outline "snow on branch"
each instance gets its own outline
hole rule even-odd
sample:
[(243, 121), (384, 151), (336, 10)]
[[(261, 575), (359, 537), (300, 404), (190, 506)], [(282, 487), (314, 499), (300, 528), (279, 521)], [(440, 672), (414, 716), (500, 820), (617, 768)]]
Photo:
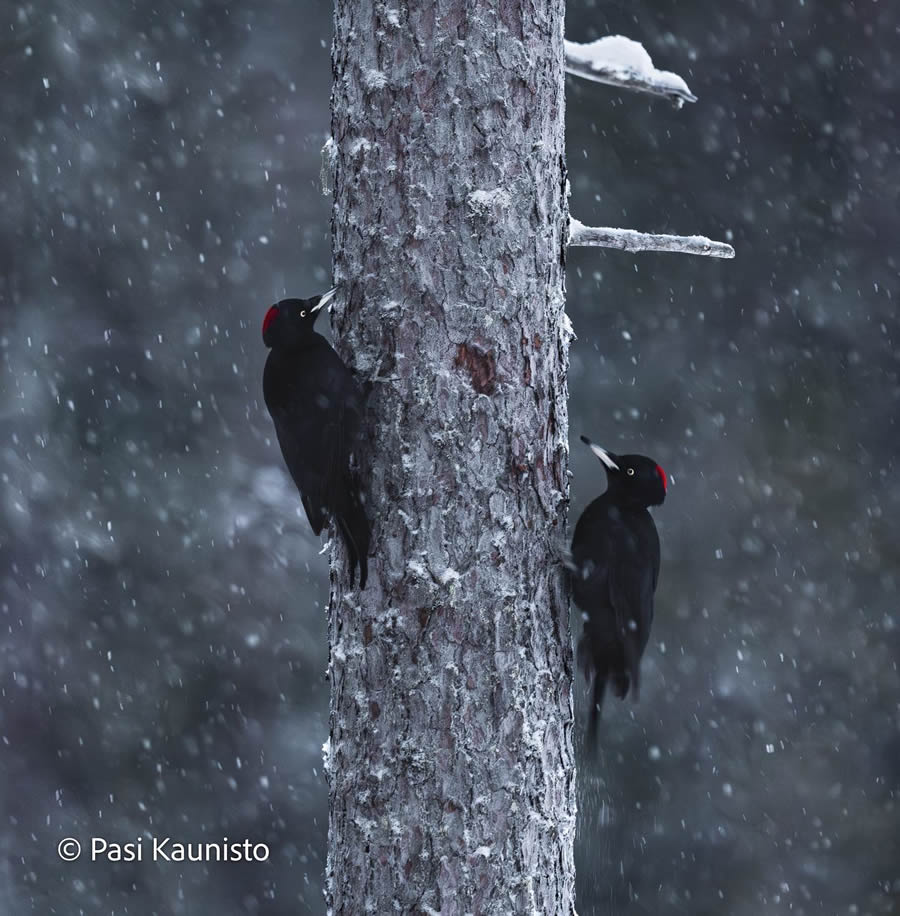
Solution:
[(681, 77), (672, 72), (658, 70), (654, 67), (649, 54), (640, 43), (619, 35), (605, 37), (587, 44), (582, 44), (566, 40), (564, 44), (565, 50), (566, 71), (582, 78), (668, 98), (680, 108), (685, 101), (693, 102), (697, 100)]
[(736, 253), (731, 245), (701, 236), (681, 236), (644, 233), (628, 229), (586, 226), (570, 217), (568, 246), (594, 246), (612, 248), (633, 252), (648, 251), (657, 251), (679, 253), (733, 259)]

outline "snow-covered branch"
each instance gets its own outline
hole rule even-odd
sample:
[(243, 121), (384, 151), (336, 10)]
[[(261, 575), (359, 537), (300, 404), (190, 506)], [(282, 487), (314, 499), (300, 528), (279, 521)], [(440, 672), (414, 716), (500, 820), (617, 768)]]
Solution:
[(598, 246), (635, 252), (646, 251), (658, 251), (689, 254), (722, 258), (732, 258), (736, 255), (733, 247), (729, 244), (712, 240), (703, 236), (681, 236), (645, 233), (627, 229), (585, 226), (576, 219), (570, 218), (568, 246)]
[(681, 77), (674, 73), (655, 69), (648, 53), (640, 43), (619, 35), (605, 37), (587, 44), (565, 41), (566, 71), (579, 77), (632, 90), (644, 92), (668, 98), (679, 107), (686, 101), (693, 102), (697, 100)]

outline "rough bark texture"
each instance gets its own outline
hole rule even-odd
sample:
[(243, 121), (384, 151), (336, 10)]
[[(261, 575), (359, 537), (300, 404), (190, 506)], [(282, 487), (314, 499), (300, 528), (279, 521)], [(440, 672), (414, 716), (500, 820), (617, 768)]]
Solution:
[(374, 527), (369, 587), (348, 592), (344, 557), (339, 542), (330, 622), (332, 695), (331, 738), (325, 753), (331, 800), (328, 881), (329, 907), (334, 914), (573, 914), (575, 783), (568, 604), (559, 548), (564, 542), (567, 487), (567, 326), (563, 313), (564, 251), (568, 213), (565, 198), (562, 0), (504, 0), (492, 5), (445, 0), (410, 7), (363, 0), (337, 0), (334, 54), (334, 279), (343, 289), (334, 316), (340, 351), (362, 378), (375, 378), (360, 462), (370, 469), (367, 500)]

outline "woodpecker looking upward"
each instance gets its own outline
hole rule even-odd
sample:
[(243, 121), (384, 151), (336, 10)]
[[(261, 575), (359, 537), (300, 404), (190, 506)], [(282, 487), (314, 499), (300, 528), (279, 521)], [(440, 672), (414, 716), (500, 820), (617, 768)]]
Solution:
[(607, 682), (611, 680), (615, 695), (621, 699), (631, 690), (636, 700), (639, 694), (641, 658), (648, 641), (653, 615), (653, 604), (660, 566), (660, 543), (655, 524), (647, 508), (664, 503), (667, 486), (665, 471), (653, 460), (639, 454), (616, 455), (582, 438), (605, 467), (608, 485), (606, 492), (589, 504), (577, 521), (571, 545), (574, 601), (584, 615), (584, 630), (577, 648), (577, 659), (587, 678), (594, 676), (593, 696), (588, 727), (588, 742), (593, 743)]
[(325, 305), (333, 299), (337, 288), (309, 299), (287, 298), (268, 308), (263, 323), (263, 341), (270, 350), (264, 369), (263, 388), (265, 404), (272, 418), (285, 462), (298, 490), (314, 534), (319, 535), (330, 514), (344, 538), (349, 553), (351, 585), (358, 565), (360, 572), (360, 588), (365, 588), (370, 534), (359, 476), (350, 466), (350, 457), (359, 437), (365, 402), (364, 390), (325, 338), (314, 330), (315, 321)]

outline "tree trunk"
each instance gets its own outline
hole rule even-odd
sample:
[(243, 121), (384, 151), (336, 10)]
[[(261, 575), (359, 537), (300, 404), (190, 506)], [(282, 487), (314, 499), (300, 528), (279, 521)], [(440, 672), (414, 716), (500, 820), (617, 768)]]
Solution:
[(348, 588), (345, 558), (338, 538), (330, 621), (331, 735), (325, 758), (331, 791), (327, 902), (333, 914), (574, 914), (575, 783), (568, 597), (559, 549), (566, 539), (568, 326), (564, 313), (565, 190), (562, 0), (503, 0), (494, 6), (451, 0), (395, 5), (377, 0), (336, 0), (334, 57), (334, 280), (343, 290), (333, 318), (341, 354), (363, 379), (374, 379), (359, 463), (367, 472), (367, 508), (374, 528), (369, 584), (363, 593)]

